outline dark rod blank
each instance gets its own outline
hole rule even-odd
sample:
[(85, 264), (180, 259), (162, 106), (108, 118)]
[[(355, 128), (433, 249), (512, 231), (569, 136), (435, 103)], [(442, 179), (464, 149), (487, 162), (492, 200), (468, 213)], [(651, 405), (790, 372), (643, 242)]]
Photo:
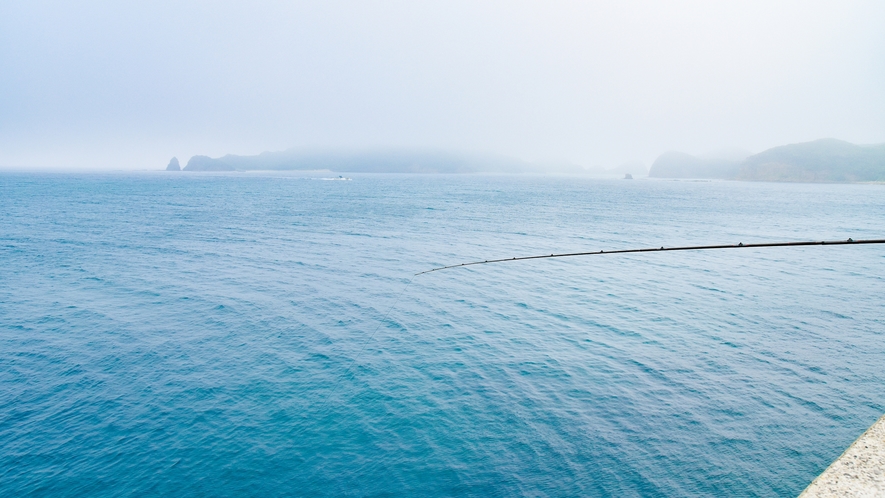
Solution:
[(885, 244), (885, 239), (854, 240), (850, 238), (846, 240), (828, 241), (810, 241), (763, 243), (745, 244), (741, 243), (735, 244), (696, 246), (668, 247), (618, 250), (569, 253), (529, 256), (479, 261), (440, 267), (416, 273), (415, 276), (442, 270), (467, 266), (512, 261), (580, 256), (650, 252), (698, 250), (725, 249), (755, 248), (836, 245), (871, 244)]

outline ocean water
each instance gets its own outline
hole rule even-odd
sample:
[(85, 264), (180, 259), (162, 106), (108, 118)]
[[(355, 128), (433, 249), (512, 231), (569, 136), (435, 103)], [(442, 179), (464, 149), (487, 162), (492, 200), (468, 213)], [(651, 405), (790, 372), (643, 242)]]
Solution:
[(885, 186), (619, 180), (559, 177), (365, 175), (349, 181), (324, 181), (295, 174), (22, 174), (4, 173), (0, 183), (0, 496), (391, 496), (795, 496), (885, 410), (885, 246), (848, 246), (617, 255), (505, 263), (441, 271), (413, 278), (414, 273), (440, 265), (494, 258), (560, 252), (719, 243), (885, 237)]

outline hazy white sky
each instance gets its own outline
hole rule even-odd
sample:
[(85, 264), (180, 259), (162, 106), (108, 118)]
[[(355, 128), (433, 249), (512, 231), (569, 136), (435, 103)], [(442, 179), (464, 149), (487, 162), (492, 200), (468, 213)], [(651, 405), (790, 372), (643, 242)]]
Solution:
[(340, 146), (425, 146), (498, 153), (531, 160), (549, 159), (609, 167), (634, 158), (649, 164), (662, 151), (674, 149), (694, 153), (737, 147), (756, 152), (775, 145), (832, 136), (858, 143), (885, 142), (885, 1), (777, 1), (445, 2), (221, 2), (59, 2), (0, 0), (0, 166), (114, 169), (161, 169), (173, 154), (184, 162), (193, 154), (249, 154), (301, 145)]

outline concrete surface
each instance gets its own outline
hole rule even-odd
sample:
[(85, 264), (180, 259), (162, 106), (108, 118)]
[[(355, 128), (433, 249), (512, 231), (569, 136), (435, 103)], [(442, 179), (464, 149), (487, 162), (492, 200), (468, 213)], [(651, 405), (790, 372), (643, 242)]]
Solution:
[(862, 435), (834, 462), (803, 491), (799, 498), (838, 497), (885, 497), (885, 416), (883, 416)]

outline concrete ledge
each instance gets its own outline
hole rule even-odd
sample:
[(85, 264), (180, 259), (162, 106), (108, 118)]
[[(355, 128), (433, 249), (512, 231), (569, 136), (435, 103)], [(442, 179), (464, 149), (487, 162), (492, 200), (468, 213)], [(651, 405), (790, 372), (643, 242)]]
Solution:
[(803, 491), (799, 498), (838, 497), (885, 497), (885, 416), (883, 416), (862, 435), (834, 462)]

